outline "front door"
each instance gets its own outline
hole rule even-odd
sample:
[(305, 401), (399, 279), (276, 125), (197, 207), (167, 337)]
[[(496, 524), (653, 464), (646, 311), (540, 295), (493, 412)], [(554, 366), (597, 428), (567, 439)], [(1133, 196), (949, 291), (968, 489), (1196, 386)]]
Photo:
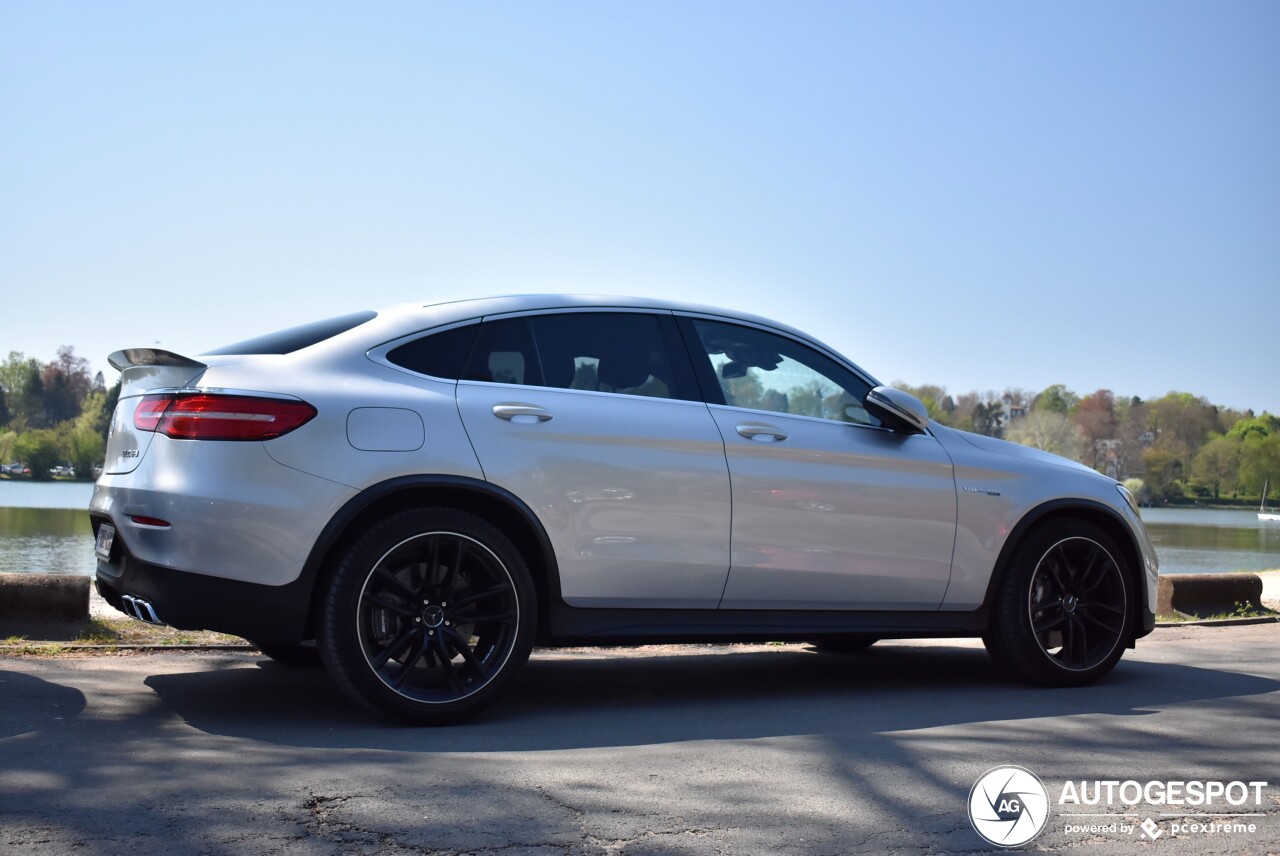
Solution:
[(705, 356), (711, 367), (699, 366), (722, 401), (709, 407), (725, 441), (733, 494), (732, 565), (721, 609), (925, 610), (940, 606), (949, 581), (956, 526), (956, 495), (951, 461), (932, 435), (903, 435), (883, 428), (860, 406), (871, 384), (833, 359), (796, 339), (766, 330), (703, 319), (685, 321), (695, 362)]

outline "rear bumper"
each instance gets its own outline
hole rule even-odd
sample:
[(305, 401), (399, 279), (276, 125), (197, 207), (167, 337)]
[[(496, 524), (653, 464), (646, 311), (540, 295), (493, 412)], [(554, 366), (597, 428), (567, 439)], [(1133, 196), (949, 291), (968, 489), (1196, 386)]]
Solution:
[(306, 637), (311, 585), (304, 579), (280, 587), (234, 580), (158, 566), (136, 559), (123, 543), (117, 542), (110, 562), (98, 561), (95, 585), (100, 595), (115, 608), (132, 615), (124, 607), (124, 596), (139, 598), (150, 604), (160, 622), (183, 630), (211, 630), (239, 636), (259, 642), (298, 643)]

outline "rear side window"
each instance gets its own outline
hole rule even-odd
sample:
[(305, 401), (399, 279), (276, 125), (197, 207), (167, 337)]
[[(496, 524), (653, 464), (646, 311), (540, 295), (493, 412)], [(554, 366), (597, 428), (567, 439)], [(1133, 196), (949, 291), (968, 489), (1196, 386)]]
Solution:
[(467, 380), (614, 393), (661, 398), (696, 399), (695, 385), (671, 317), (638, 313), (591, 312), (538, 315), (484, 322), (462, 376)]
[(373, 311), (364, 311), (301, 325), (206, 351), (209, 355), (279, 355), (288, 354), (323, 341), (354, 328), (375, 318), (377, 313)]
[(607, 313), (539, 315), (529, 319), (539, 351), (545, 384), (554, 387), (673, 399), (675, 383), (659, 316), (644, 314)]
[(428, 335), (395, 348), (387, 353), (387, 361), (414, 372), (445, 379), (455, 380), (461, 375), (466, 358), (470, 351), (480, 324), (471, 324)]

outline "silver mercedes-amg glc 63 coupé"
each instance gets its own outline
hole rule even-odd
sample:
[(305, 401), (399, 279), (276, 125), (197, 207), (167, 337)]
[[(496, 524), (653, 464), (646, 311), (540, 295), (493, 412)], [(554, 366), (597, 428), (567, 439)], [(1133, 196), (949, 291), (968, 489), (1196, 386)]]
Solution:
[(534, 646), (704, 641), (804, 640), (833, 651), (858, 651), (883, 638), (980, 637), (999, 666), (1016, 678), (1049, 685), (1085, 685), (1110, 672), (1126, 647), (1153, 630), (1157, 561), (1132, 496), (1113, 480), (1066, 459), (933, 423), (917, 398), (879, 383), (828, 346), (774, 321), (711, 308), (629, 298), (537, 295), (401, 306), (326, 320), (217, 349), (196, 359), (146, 347), (112, 354), (123, 384), (90, 510), (96, 541), (98, 590), (110, 603), (140, 620), (241, 635), (285, 663), (317, 656), (347, 695), (387, 714), (424, 723), (454, 722), (493, 702), (509, 687)]

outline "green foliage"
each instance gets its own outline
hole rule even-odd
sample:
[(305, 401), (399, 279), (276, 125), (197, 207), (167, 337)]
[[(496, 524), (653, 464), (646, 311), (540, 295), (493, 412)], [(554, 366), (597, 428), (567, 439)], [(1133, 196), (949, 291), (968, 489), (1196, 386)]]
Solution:
[(56, 432), (49, 429), (41, 429), (24, 433), (18, 436), (14, 449), (14, 455), (31, 469), (31, 479), (38, 481), (50, 480), (49, 470), (61, 463), (62, 455)]
[(1055, 384), (1047, 388), (1038, 395), (1032, 405), (1032, 410), (1047, 410), (1065, 415), (1071, 414), (1079, 403), (1079, 397), (1074, 393), (1061, 384)]
[(1143, 459), (1147, 486), (1154, 498), (1158, 500), (1173, 500), (1183, 496), (1180, 481), (1183, 477), (1183, 470), (1181, 462), (1176, 456), (1165, 450), (1153, 447), (1144, 452)]
[(1216, 436), (1208, 441), (1195, 456), (1192, 468), (1192, 476), (1207, 487), (1208, 491), (1215, 499), (1220, 498), (1222, 492), (1234, 493), (1237, 487), (1243, 443), (1240, 439), (1227, 436)]
[(1243, 440), (1247, 440), (1252, 437), (1263, 438), (1276, 433), (1280, 433), (1280, 418), (1264, 412), (1261, 416), (1238, 419), (1227, 433), (1228, 437)]
[(1263, 437), (1253, 434), (1243, 441), (1240, 462), (1240, 479), (1242, 487), (1253, 496), (1260, 496), (1264, 486), (1269, 480), (1272, 490), (1280, 490), (1280, 432)]
[(62, 457), (70, 463), (79, 479), (88, 479), (93, 477), (94, 467), (102, 464), (105, 457), (106, 444), (100, 433), (87, 425), (75, 425), (61, 437), (60, 448), (63, 453)]

